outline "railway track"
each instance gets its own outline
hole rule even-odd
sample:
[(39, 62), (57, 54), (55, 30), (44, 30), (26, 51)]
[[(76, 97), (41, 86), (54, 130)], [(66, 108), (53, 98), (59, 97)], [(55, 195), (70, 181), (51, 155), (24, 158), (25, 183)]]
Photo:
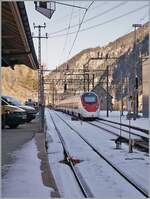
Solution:
[[(130, 177), (124, 172), (119, 168), (112, 162), (101, 153), (103, 152), (101, 152), (94, 147), (88, 140), (84, 137), (75, 129), (67, 122), (56, 113), (56, 114), (70, 129), (74, 132), (89, 146), (90, 146), (95, 153), (106, 162), (120, 175), (127, 181), (143, 195), (146, 197), (148, 197), (148, 191), (144, 189), (145, 188), (141, 186), (137, 183)], [(57, 129), (57, 127), (55, 124), (55, 128)], [(70, 156), (68, 151), (68, 157)], [(84, 194), (85, 197), (88, 195)]]
[(120, 125), (125, 127), (129, 127), (127, 128), (131, 127), (130, 128), (144, 133), (148, 135), (149, 133), (150, 132), (146, 129), (143, 129), (138, 127), (132, 126), (126, 125), (128, 124), (122, 124), (121, 122), (121, 124), (118, 122), (116, 122), (104, 119), (100, 118), (97, 118), (97, 120), (104, 121), (115, 124)]
[[(139, 148), (140, 149), (146, 151), (144, 152), (149, 152), (149, 140), (148, 135), (147, 137), (148, 131), (149, 130), (138, 128), (140, 127), (131, 126), (124, 124), (120, 123), (98, 118), (96, 121), (99, 123), (101, 123), (105, 125), (109, 126), (118, 130), (120, 130), (120, 128), (121, 127), (112, 126), (114, 125), (109, 124), (108, 123), (112, 123), (119, 126), (128, 128), (136, 130), (142, 132), (143, 134), (147, 134), (144, 136), (145, 135), (140, 135), (134, 132), (129, 131), (124, 129), (121, 129), (121, 132), (122, 131), (129, 134), (130, 133), (132, 135), (142, 138), (142, 140), (136, 139), (134, 139), (134, 146)], [(120, 134), (116, 133), (113, 131), (107, 128), (103, 127), (100, 126), (91, 122), (87, 122), (90, 124), (98, 128), (103, 129), (103, 130), (112, 134), (118, 137), (119, 135)], [(127, 144), (129, 143), (129, 139), (127, 137), (123, 136), (121, 136), (122, 141), (126, 142)], [(67, 114), (66, 112), (66, 114), (71, 116), (71, 114)], [(106, 123), (105, 123), (103, 122), (107, 122), (107, 125)]]
[(63, 147), (65, 158), (65, 159), (70, 167), (80, 188), (82, 193), (85, 198), (92, 198), (94, 197), (85, 181), (78, 169), (74, 163), (74, 160), (73, 160), (71, 155), (70, 154), (68, 148), (67, 150), (67, 146), (62, 136), (60, 131), (57, 127), (56, 124), (53, 119), (52, 115), (50, 113), (50, 116), (55, 128)]
[[(135, 139), (134, 140), (134, 145), (141, 148), (146, 150), (148, 153), (149, 147), (149, 139), (147, 135), (141, 135), (137, 133), (127, 130), (126, 130), (121, 127), (121, 130), (120, 127), (121, 124), (119, 123), (115, 123), (113, 122), (114, 124), (120, 126), (118, 127), (108, 123), (110, 122), (108, 121), (102, 121), (98, 119), (98, 120), (95, 121), (98, 122), (100, 124), (106, 125), (107, 126), (106, 128), (104, 127), (102, 127), (93, 123), (89, 122), (90, 124), (102, 129), (108, 131), (113, 134), (117, 136), (119, 135), (113, 131), (109, 130), (108, 129), (107, 127), (111, 127), (115, 129), (120, 130), (125, 133), (128, 134), (136, 136), (142, 139), (143, 140)], [(121, 135), (123, 136), (121, 136), (123, 140), (127, 143), (129, 142), (129, 139), (125, 136)], [(136, 129), (134, 128), (136, 127), (132, 128), (132, 125), (131, 127), (132, 129)], [(129, 127), (128, 125), (124, 127)], [(143, 134), (143, 131), (142, 132)]]

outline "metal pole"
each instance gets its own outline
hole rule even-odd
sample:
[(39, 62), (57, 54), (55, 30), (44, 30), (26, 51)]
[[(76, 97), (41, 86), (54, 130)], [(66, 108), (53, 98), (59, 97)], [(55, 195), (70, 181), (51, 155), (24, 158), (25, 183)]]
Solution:
[(41, 26), (39, 24), (38, 29), (38, 36), (39, 40), (38, 51), (39, 60), (40, 70), (41, 68)]
[(122, 70), (121, 73), (121, 116), (123, 116), (123, 83)]
[(38, 37), (34, 37), (32, 38), (36, 38), (40, 39), (38, 41), (38, 54), (39, 68), (38, 72), (39, 84), (38, 100), (39, 104), (39, 108), (40, 122), (40, 131), (43, 132), (44, 132), (44, 105), (45, 107), (44, 102), (44, 81), (43, 70), (43, 66), (41, 64), (41, 38), (48, 38), (46, 34), (46, 37), (41, 37), (41, 28), (45, 28), (46, 26), (45, 22), (44, 25), (44, 26), (39, 25), (37, 26), (36, 27), (34, 23), (34, 28), (38, 28)]
[[(129, 153), (132, 153), (133, 152), (132, 145), (131, 132), (130, 125), (131, 127), (131, 118), (129, 116)], [(130, 113), (132, 112), (130, 111), (129, 111)], [(130, 103), (130, 102), (129, 101), (129, 103)]]
[(107, 67), (107, 89), (106, 87), (107, 96), (106, 100), (107, 106), (107, 117), (109, 117), (109, 105), (108, 92), (108, 64)]
[(136, 105), (137, 114), (137, 118), (138, 116), (139, 106), (138, 108), (139, 103), (138, 92), (138, 87), (136, 90), (136, 103), (137, 107)]
[[(121, 126), (122, 122), (122, 117), (121, 119), (122, 115), (120, 111), (120, 139), (122, 135), (122, 124)], [(120, 140), (120, 148), (121, 146), (121, 138)]]
[(44, 132), (44, 123), (45, 125), (44, 118), (44, 110), (45, 106), (44, 93), (44, 80), (43, 71), (43, 67), (42, 65), (41, 76), (41, 131)]
[(83, 65), (84, 68), (83, 69), (84, 75), (83, 73), (84, 83), (84, 93), (85, 91), (85, 66)]
[(133, 111), (134, 115), (133, 119), (136, 120), (136, 91), (135, 84), (136, 70), (136, 47), (135, 49), (136, 45), (136, 26), (133, 27), (135, 27), (134, 32), (134, 69), (133, 73), (134, 73), (133, 77), (134, 81), (133, 80), (134, 89), (133, 87), (134, 91), (133, 94), (134, 92), (134, 102)]
[(134, 105), (133, 109), (134, 115), (133, 119), (136, 120), (138, 113), (138, 103), (137, 105), (138, 99), (137, 100), (138, 96), (137, 97), (138, 93), (136, 87), (136, 77), (137, 73), (136, 68), (136, 29), (137, 27), (141, 27), (143, 25), (139, 24), (134, 24), (132, 25), (134, 28), (134, 67), (133, 74), (134, 82), (133, 80), (134, 89), (133, 87), (134, 97)]
[(89, 74), (87, 74), (88, 78), (88, 93), (89, 91)]
[(39, 74), (40, 72), (39, 77), (39, 86), (40, 92), (39, 90), (40, 94), (39, 106), (40, 120), (41, 120), (40, 125), (40, 130), (42, 133), (44, 128), (43, 127), (42, 121), (43, 123), (42, 113), (43, 115), (42, 106), (42, 73), (41, 58), (41, 27), (39, 24), (38, 29), (38, 36), (39, 40), (38, 45), (38, 50), (39, 64), (39, 69), (40, 67)]
[(128, 115), (129, 119), (128, 117), (129, 121), (129, 153), (132, 153), (132, 145), (131, 134), (131, 130), (130, 125), (131, 127), (131, 100), (130, 96), (131, 98), (130, 94), (129, 81), (129, 77), (128, 79)]
[(93, 73), (92, 80), (92, 86), (94, 90), (94, 85), (95, 87), (94, 82), (94, 75)]
[(52, 104), (54, 108), (54, 79), (53, 82), (53, 86), (52, 99)]

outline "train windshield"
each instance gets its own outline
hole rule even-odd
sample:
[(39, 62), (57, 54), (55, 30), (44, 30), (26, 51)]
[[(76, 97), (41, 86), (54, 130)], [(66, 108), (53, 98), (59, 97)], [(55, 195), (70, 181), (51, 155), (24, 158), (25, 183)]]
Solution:
[(88, 93), (83, 95), (83, 99), (85, 103), (96, 103), (97, 99), (97, 96), (92, 93)]

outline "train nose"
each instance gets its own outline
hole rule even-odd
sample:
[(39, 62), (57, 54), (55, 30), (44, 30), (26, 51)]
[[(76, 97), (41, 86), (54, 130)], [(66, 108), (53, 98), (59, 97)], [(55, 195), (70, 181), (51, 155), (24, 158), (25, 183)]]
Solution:
[(85, 110), (89, 112), (94, 112), (98, 109), (97, 108), (95, 104), (91, 105), (87, 104), (88, 105), (84, 105)]

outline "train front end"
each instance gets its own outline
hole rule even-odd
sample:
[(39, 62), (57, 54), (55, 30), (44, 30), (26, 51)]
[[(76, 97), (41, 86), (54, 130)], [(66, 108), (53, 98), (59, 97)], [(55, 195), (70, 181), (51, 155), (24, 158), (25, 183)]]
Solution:
[(83, 93), (81, 96), (81, 107), (80, 112), (81, 110), (80, 116), (81, 114), (83, 118), (95, 119), (96, 118), (99, 116), (100, 106), (100, 102), (98, 96), (97, 97), (96, 93), (92, 92), (85, 92), (87, 93)]

